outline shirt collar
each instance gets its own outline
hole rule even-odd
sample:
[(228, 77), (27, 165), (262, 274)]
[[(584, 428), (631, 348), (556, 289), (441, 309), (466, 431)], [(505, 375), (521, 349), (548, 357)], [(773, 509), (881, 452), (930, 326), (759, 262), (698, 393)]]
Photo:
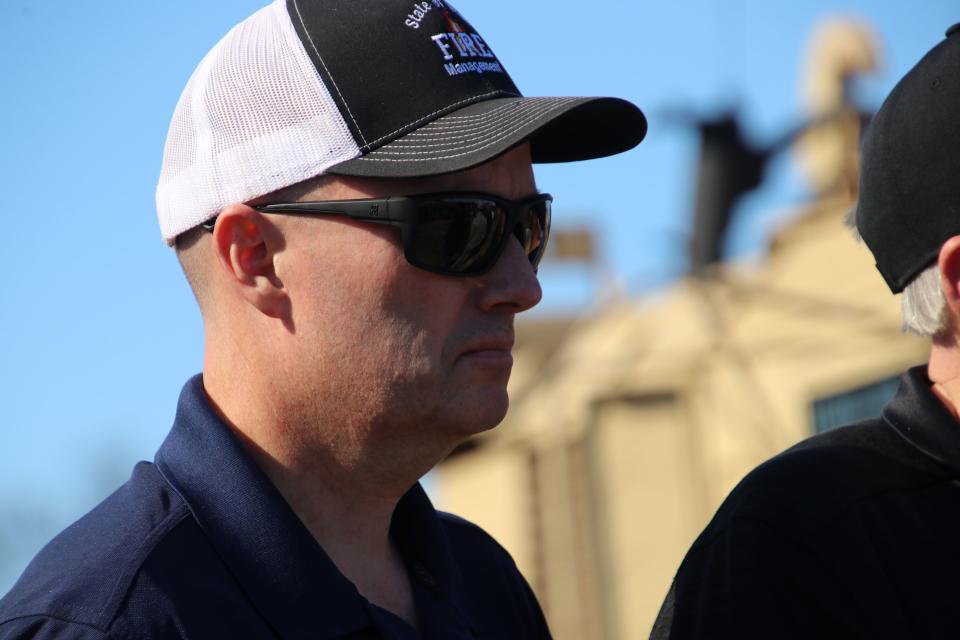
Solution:
[[(173, 428), (155, 456), (158, 470), (189, 506), (197, 522), (255, 606), (281, 637), (294, 639), (342, 636), (373, 625), (366, 603), (353, 584), (344, 577), (226, 425), (213, 410), (206, 397), (200, 374), (188, 380), (181, 394)], [(461, 579), (438, 517), (423, 489), (417, 483), (397, 504), (390, 531), (415, 576), (443, 599), (460, 591)], [(460, 625), (471, 626), (458, 606), (454, 618)]]
[(883, 419), (916, 449), (928, 457), (956, 472), (960, 472), (960, 426), (949, 411), (931, 390), (932, 383), (927, 374), (927, 367), (923, 365), (909, 369), (903, 376), (897, 394), (883, 410)]

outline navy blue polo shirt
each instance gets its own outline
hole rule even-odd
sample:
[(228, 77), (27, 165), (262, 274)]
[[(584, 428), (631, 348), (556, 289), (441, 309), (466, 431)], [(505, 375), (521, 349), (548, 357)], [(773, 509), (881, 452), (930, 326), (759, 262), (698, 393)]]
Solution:
[(289, 639), (364, 638), (548, 638), (550, 634), (535, 598), (507, 552), (479, 527), (459, 518), (436, 511), (418, 483), (398, 502), (390, 530), (408, 568), (421, 627), (419, 633), (398, 617), (366, 600), (337, 568), (207, 402), (200, 375), (183, 387), (173, 428), (152, 463), (140, 462), (120, 489), (49, 543), (34, 559), (11, 591), (0, 602), (0, 640), (12, 639), (279, 638)]

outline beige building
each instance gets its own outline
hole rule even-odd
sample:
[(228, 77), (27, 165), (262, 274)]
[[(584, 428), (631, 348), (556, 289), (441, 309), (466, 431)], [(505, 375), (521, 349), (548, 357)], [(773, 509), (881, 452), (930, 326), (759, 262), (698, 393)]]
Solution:
[(511, 552), (539, 596), (557, 640), (646, 637), (681, 557), (731, 488), (756, 464), (821, 429), (875, 413), (895, 387), (897, 374), (927, 357), (926, 341), (900, 333), (898, 300), (889, 294), (866, 248), (857, 244), (840, 222), (855, 200), (857, 119), (842, 110), (841, 93), (831, 85), (872, 67), (874, 49), (863, 27), (831, 25), (813, 49), (818, 59), (807, 79), (812, 113), (840, 113), (805, 136), (797, 150), (818, 196), (774, 235), (761, 264), (723, 265), (705, 277), (682, 280), (652, 297), (613, 301), (589, 317), (521, 325), (511, 388), (512, 407), (504, 426), (471, 442), (439, 467), (438, 491), (442, 507), (479, 522)]

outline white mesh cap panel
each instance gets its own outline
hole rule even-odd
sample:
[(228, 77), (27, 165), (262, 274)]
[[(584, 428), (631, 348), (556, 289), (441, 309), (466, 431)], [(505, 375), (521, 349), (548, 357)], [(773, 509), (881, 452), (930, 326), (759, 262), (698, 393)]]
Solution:
[(284, 0), (276, 0), (232, 29), (205, 57), (191, 77), (175, 109), (168, 134), (156, 197), (159, 221), (164, 239), (170, 245), (177, 235), (210, 218), (229, 204), (243, 202), (320, 174), (333, 165), (360, 156), (359, 149), (337, 107), (302, 46), (287, 13)]

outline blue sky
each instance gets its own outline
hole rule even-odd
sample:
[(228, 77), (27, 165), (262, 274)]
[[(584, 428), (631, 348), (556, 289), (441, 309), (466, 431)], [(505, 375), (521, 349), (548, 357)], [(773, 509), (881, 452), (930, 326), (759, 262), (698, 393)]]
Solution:
[[(163, 3), (4, 0), (0, 6), (0, 74), (5, 84), (0, 109), (5, 128), (0, 154), (7, 273), (0, 325), (0, 394), (4, 445), (0, 451), (0, 593), (7, 589), (24, 564), (49, 536), (91, 507), (126, 476), (135, 459), (150, 458), (169, 427), (180, 385), (201, 367), (201, 322), (172, 252), (160, 240), (152, 199), (168, 122), (181, 88), (203, 54), (234, 24), (264, 4), (259, 0), (169, 0)], [(661, 113), (674, 106), (708, 113), (722, 106), (739, 105), (754, 140), (762, 143), (804, 119), (799, 79), (806, 45), (813, 27), (828, 16), (857, 16), (874, 27), (881, 41), (884, 67), (859, 85), (858, 101), (872, 107), (960, 15), (948, 0), (907, 3), (890, 0), (697, 0), (675, 3), (616, 0), (588, 3), (492, 0), (461, 0), (455, 4), (487, 40), (526, 95), (614, 95), (633, 100), (647, 112), (652, 129), (640, 148), (616, 158), (539, 168), (539, 187), (555, 195), (555, 226), (589, 224), (595, 228), (609, 267), (635, 295), (664, 284), (684, 271), (683, 247), (689, 226), (696, 141), (688, 131), (665, 125)], [(765, 236), (781, 211), (804, 198), (804, 187), (787, 160), (775, 164), (766, 184), (741, 212), (730, 247), (737, 256), (762, 256)], [(539, 314), (571, 312), (590, 300), (589, 283), (581, 269), (543, 265), (545, 301)]]

